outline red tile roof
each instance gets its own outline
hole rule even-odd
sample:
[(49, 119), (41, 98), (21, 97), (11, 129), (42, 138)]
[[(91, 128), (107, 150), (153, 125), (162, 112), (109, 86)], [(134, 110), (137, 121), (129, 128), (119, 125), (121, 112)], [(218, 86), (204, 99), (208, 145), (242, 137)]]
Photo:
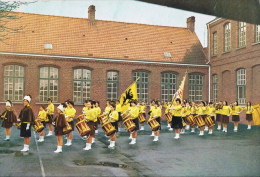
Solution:
[[(16, 28), (22, 25), (25, 28), (18, 33), (8, 33), (8, 40), (4, 41), (10, 45), (0, 42), (0, 51), (5, 52), (44, 54), (93, 57), (100, 58), (112, 58), (125, 59), (159, 61), (172, 62), (193, 63), (200, 64), (205, 63), (205, 55), (203, 52), (203, 48), (196, 34), (191, 32), (186, 28), (160, 26), (119, 22), (110, 21), (96, 20), (95, 25), (91, 25), (87, 19), (56, 16), (25, 13), (16, 12), (21, 18), (17, 20), (13, 20), (8, 23), (8, 27)], [(52, 44), (53, 49), (49, 50), (44, 49), (44, 44)], [(164, 55), (164, 52), (170, 52), (172, 57), (167, 59)]]

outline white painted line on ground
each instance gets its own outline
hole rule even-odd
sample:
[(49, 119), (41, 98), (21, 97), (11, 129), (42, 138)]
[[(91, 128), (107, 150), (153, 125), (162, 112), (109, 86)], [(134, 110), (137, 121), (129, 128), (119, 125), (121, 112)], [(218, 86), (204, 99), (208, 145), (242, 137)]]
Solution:
[(41, 157), (39, 151), (38, 143), (37, 140), (36, 133), (34, 132), (35, 141), (37, 149), (39, 160), (39, 162), (40, 164), (42, 177), (43, 177), (47, 176), (45, 174), (44, 168)]

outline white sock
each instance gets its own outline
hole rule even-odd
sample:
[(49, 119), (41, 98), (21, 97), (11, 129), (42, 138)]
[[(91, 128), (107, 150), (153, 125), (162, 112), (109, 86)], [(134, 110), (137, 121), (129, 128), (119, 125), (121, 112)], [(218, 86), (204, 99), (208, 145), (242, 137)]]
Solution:
[(95, 141), (95, 138), (92, 138), (92, 143), (96, 142)]
[(10, 139), (10, 136), (6, 136), (6, 139)]

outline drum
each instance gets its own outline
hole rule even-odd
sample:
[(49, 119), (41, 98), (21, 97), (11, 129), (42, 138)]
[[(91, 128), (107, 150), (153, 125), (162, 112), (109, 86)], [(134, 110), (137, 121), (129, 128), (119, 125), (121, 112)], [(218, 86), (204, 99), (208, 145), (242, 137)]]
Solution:
[(82, 114), (80, 115), (76, 118), (78, 122), (83, 121), (81, 120), (85, 120), (84, 115), (85, 114)]
[(165, 116), (166, 116), (166, 119), (169, 124), (172, 122), (172, 115), (169, 111)]
[(185, 121), (187, 119), (182, 117), (182, 123), (184, 128), (187, 124)]
[(16, 129), (21, 129), (21, 122), (16, 122), (18, 123), (14, 123), (14, 125), (18, 128)]
[(42, 124), (40, 119), (36, 119), (33, 126), (34, 131), (38, 133), (42, 131), (44, 129), (44, 125)]
[(79, 134), (83, 137), (84, 136), (88, 136), (91, 130), (87, 124), (85, 120), (80, 120), (82, 121), (77, 122), (75, 126), (76, 126), (76, 130), (77, 129)]
[(123, 121), (123, 125), (124, 125), (126, 130), (130, 132), (133, 132), (136, 127), (134, 123), (131, 119), (127, 119)]
[(157, 119), (149, 119), (148, 121), (148, 125), (149, 125), (152, 131), (157, 131), (159, 129), (160, 125), (156, 120)]
[(144, 123), (146, 120), (146, 119), (142, 113), (139, 113), (139, 114), (138, 118), (140, 123)]
[(106, 117), (108, 117), (107, 114), (103, 114), (99, 116), (98, 119), (98, 120), (101, 125), (105, 123), (106, 123), (108, 118)]
[(205, 119), (205, 124), (210, 128), (211, 128), (215, 125), (213, 119), (212, 121), (211, 116), (207, 116)]
[(102, 124), (102, 128), (106, 135), (109, 136), (115, 133), (116, 131), (116, 130), (113, 125), (109, 122)]
[(200, 127), (205, 126), (205, 123), (203, 119), (200, 115), (196, 115), (195, 117), (194, 115), (194, 120), (197, 126)]
[(194, 126), (196, 124), (194, 120), (193, 115), (190, 115), (185, 118), (187, 119), (185, 119), (187, 124), (191, 126)]
[(70, 133), (72, 130), (72, 128), (70, 124), (66, 121), (66, 125), (63, 129), (63, 133), (66, 134)]

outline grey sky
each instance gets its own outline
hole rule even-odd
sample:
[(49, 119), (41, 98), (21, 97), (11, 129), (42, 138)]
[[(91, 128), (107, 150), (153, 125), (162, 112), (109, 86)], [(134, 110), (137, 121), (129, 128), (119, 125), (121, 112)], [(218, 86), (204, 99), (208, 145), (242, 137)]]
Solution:
[(196, 32), (201, 42), (204, 47), (206, 46), (206, 40), (207, 34), (206, 23), (214, 19), (216, 17), (207, 15), (186, 11), (181, 10), (152, 4), (145, 3), (133, 0), (38, 0), (37, 2), (20, 8), (16, 11), (24, 12), (42, 14), (73, 17), (87, 18), (88, 14), (88, 5), (96, 5), (96, 19), (103, 20), (115, 21), (147, 24), (167, 26), (186, 27), (186, 18), (191, 16), (195, 16), (196, 18), (195, 32)]

